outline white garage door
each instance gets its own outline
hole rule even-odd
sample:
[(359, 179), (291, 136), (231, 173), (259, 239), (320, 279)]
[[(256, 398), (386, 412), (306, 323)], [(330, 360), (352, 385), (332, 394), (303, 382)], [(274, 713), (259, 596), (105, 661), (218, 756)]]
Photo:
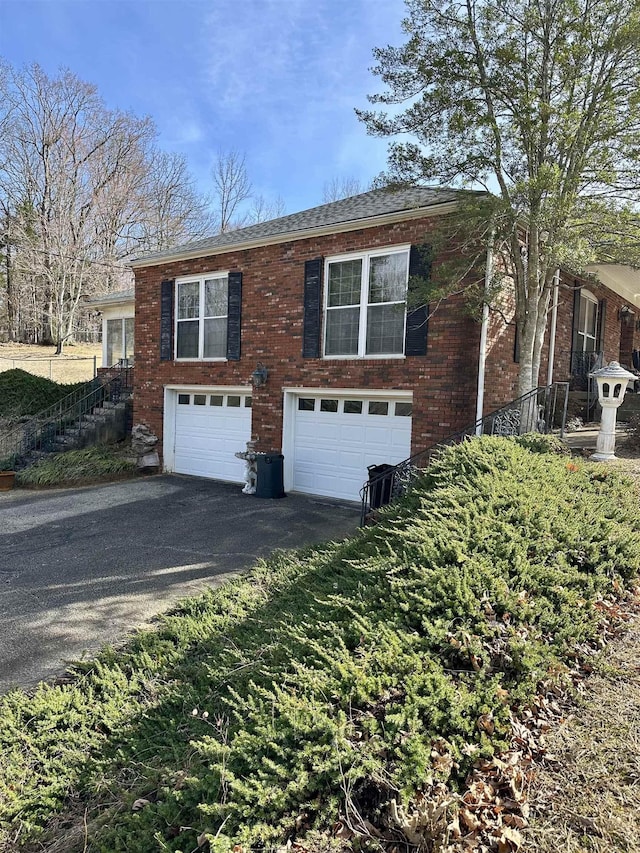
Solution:
[(359, 500), (359, 492), (368, 475), (367, 466), (385, 463), (395, 464), (410, 456), (412, 403), (405, 397), (369, 398), (365, 396), (333, 397), (328, 393), (322, 396), (300, 395), (295, 401), (293, 453), (293, 490), (318, 495), (324, 495), (350, 500)]
[(175, 472), (239, 483), (243, 481), (245, 466), (243, 461), (235, 458), (235, 453), (246, 449), (246, 442), (251, 438), (251, 398), (250, 394), (230, 393), (218, 390), (197, 392), (176, 392), (175, 411), (174, 456), (173, 468)]

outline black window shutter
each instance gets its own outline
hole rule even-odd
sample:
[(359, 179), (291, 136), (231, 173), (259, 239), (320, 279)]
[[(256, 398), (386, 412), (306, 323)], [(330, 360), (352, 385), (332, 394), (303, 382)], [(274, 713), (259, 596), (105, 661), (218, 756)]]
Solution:
[(320, 354), (321, 304), (321, 289), (323, 258), (317, 258), (305, 262), (304, 281), (303, 341), (303, 358), (318, 358)]
[(514, 343), (514, 348), (513, 359), (514, 363), (520, 363), (520, 337), (517, 322), (514, 317), (515, 328)]
[(173, 356), (173, 324), (174, 302), (174, 280), (163, 280), (161, 283), (161, 301), (160, 340), (160, 360), (165, 361), (172, 360)]
[[(425, 356), (427, 349), (428, 314), (428, 305), (423, 305), (408, 310), (405, 337), (405, 356)], [(431, 265), (431, 247), (427, 245), (411, 246), (409, 262), (409, 289), (408, 293), (409, 305), (411, 305), (411, 297), (417, 287), (411, 283), (413, 278), (427, 279), (430, 277)]]
[(603, 299), (598, 302), (598, 316), (597, 321), (596, 348), (598, 352), (604, 353), (605, 345), (606, 312), (606, 300)]
[(577, 358), (574, 354), (578, 352), (578, 336), (579, 316), (581, 292), (577, 282), (574, 282), (573, 318), (572, 329), (572, 342), (571, 371), (572, 373), (578, 368), (579, 364)]
[(228, 308), (227, 331), (227, 360), (239, 360), (241, 351), (241, 314), (242, 292), (242, 272), (230, 272), (228, 276)]

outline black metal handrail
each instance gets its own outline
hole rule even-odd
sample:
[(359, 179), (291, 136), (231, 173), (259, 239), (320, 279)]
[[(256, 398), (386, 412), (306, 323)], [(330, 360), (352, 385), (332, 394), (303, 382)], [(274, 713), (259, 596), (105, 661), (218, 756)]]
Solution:
[(549, 433), (555, 426), (559, 427), (560, 437), (564, 436), (568, 402), (569, 382), (559, 382), (537, 388), (484, 416), (467, 427), (439, 441), (396, 465), (380, 466), (383, 470), (375, 474), (365, 483), (360, 491), (362, 505), (361, 514), (361, 525), (365, 524), (370, 515), (371, 511), (391, 502), (404, 494), (419, 474), (428, 467), (434, 454), (441, 448), (458, 443), (467, 438), (483, 435), (512, 436), (530, 432)]
[(133, 390), (133, 385), (132, 376), (134, 368), (134, 363), (132, 358), (119, 359), (114, 365), (107, 369), (106, 373), (108, 380), (112, 387), (112, 393), (116, 394), (131, 393)]
[(116, 370), (115, 374), (106, 379), (97, 377), (87, 382), (52, 405), (0, 436), (0, 469), (6, 470), (16, 467), (33, 451), (54, 451), (57, 437), (64, 436), (71, 428), (81, 433), (88, 428), (84, 418), (105, 402), (117, 403), (130, 392), (132, 386), (129, 366), (118, 362), (109, 370)]

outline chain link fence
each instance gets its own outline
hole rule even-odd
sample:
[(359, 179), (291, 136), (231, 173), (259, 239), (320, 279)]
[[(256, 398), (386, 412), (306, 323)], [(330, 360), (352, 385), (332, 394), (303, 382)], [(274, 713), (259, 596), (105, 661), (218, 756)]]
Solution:
[(98, 361), (98, 356), (73, 356), (61, 355), (49, 358), (37, 356), (29, 357), (8, 357), (0, 356), (0, 372), (12, 369), (20, 369), (31, 374), (49, 379), (58, 383), (65, 384), (91, 380), (97, 375)]

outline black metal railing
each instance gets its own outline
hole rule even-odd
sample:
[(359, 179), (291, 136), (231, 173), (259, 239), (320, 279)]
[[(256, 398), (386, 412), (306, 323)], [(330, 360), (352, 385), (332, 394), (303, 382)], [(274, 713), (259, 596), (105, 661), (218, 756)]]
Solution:
[(443, 447), (459, 443), (467, 438), (483, 435), (508, 436), (519, 435), (530, 432), (548, 433), (558, 428), (560, 437), (564, 436), (568, 402), (569, 382), (560, 382), (547, 386), (539, 387), (481, 418), (466, 428), (445, 438), (396, 465), (372, 466), (370, 471), (372, 475), (361, 489), (361, 526), (371, 517), (371, 512), (403, 495), (414, 481), (429, 465), (433, 456)]
[(582, 391), (588, 391), (593, 382), (588, 375), (592, 372), (602, 367), (604, 363), (603, 352), (599, 351), (587, 352), (572, 350), (570, 354), (571, 376), (571, 390)]
[(134, 365), (133, 358), (126, 358), (118, 361), (106, 371), (104, 375), (108, 376), (108, 381), (111, 386), (112, 401), (117, 402), (121, 396), (127, 396), (131, 394), (133, 390), (133, 377)]
[(600, 351), (587, 352), (572, 350), (570, 354), (571, 377), (570, 382), (570, 387), (572, 391), (586, 392), (586, 401), (583, 414), (585, 421), (590, 421), (594, 414), (598, 400), (597, 382), (589, 375), (594, 371), (604, 366), (604, 353)]
[(118, 403), (132, 391), (131, 367), (118, 363), (110, 369), (115, 372), (107, 378), (97, 377), (87, 382), (49, 407), (41, 411), (25, 422), (19, 424), (0, 436), (0, 470), (9, 470), (24, 464), (27, 457), (35, 451), (51, 452), (64, 446), (60, 439), (70, 434), (77, 438), (92, 428), (87, 418), (106, 402)]

